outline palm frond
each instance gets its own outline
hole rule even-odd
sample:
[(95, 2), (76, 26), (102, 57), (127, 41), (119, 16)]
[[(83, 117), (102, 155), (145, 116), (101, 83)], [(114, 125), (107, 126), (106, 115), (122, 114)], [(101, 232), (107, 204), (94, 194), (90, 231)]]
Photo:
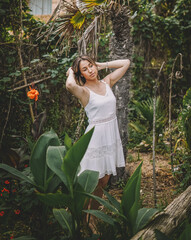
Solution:
[(43, 25), (48, 29), (43, 33), (42, 34), (40, 30), (38, 37), (37, 35), (37, 40), (42, 38), (49, 39), (50, 37), (56, 39), (54, 38), (58, 38), (56, 45), (56, 47), (59, 43), (61, 47), (62, 46), (64, 45), (62, 43), (67, 37), (69, 40), (75, 30), (76, 29), (80, 30), (85, 21), (85, 15), (83, 15), (75, 4), (67, 2), (66, 0), (61, 0), (56, 9), (49, 20), (47, 24)]
[[(86, 54), (86, 48), (91, 41), (93, 47), (92, 48), (92, 55), (96, 60), (98, 45), (98, 35), (100, 31), (101, 21), (103, 13), (108, 13), (108, 9), (107, 9), (100, 5), (105, 2), (107, 4), (111, 2), (111, 0), (78, 0), (74, 1), (60, 0), (59, 4), (49, 20), (44, 26), (45, 32), (40, 31), (37, 40), (44, 38), (45, 40), (52, 39), (58, 39), (56, 45), (59, 45), (60, 53), (64, 50), (64, 43), (63, 45), (65, 39), (71, 39), (71, 37), (74, 33), (81, 34), (81, 38), (78, 42), (79, 53)], [(87, 21), (86, 20), (91, 18), (95, 19), (92, 22), (84, 32), (82, 32)], [(114, 0), (115, 3), (120, 0)]]
[(91, 7), (97, 6), (102, 4), (103, 3), (107, 1), (108, 0), (80, 0), (84, 3), (85, 3), (86, 6), (90, 8)]
[[(142, 119), (146, 120), (149, 124), (151, 130), (153, 122), (153, 100), (152, 98), (148, 98), (148, 99), (141, 102), (135, 101), (133, 101), (135, 105), (136, 109), (140, 115)], [(163, 104), (162, 105), (162, 101), (160, 97), (159, 96), (156, 100), (156, 131), (159, 133), (165, 124), (166, 120), (166, 116)]]
[(99, 25), (98, 21), (99, 17), (95, 17), (95, 18), (82, 35), (78, 42), (78, 50), (80, 54), (87, 54), (86, 52), (86, 48), (88, 44), (90, 41), (94, 43), (93, 46), (92, 51), (95, 47), (95, 51), (93, 51), (92, 58), (93, 56), (96, 60), (97, 55), (97, 51), (98, 45), (97, 47), (98, 41), (97, 35), (98, 23)]
[(82, 26), (85, 20), (85, 15), (84, 15), (79, 11), (77, 11), (75, 15), (71, 17), (73, 18), (70, 19), (70, 21), (74, 28), (80, 29)]
[(129, 123), (129, 127), (133, 128), (134, 130), (140, 133), (146, 133), (147, 130), (145, 126), (144, 126), (138, 122), (133, 122), (135, 123), (131, 122)]

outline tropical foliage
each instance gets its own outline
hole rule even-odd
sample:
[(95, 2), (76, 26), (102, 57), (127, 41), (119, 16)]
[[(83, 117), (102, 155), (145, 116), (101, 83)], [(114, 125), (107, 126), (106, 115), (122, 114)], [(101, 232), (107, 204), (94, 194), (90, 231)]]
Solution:
[[(125, 9), (129, 19), (128, 23), (131, 29), (133, 55), (131, 68), (132, 76), (130, 95), (132, 100), (129, 105), (129, 118), (132, 126), (139, 131), (130, 131), (130, 140), (137, 137), (136, 144), (140, 143), (144, 136), (149, 139), (152, 127), (152, 103), (154, 80), (163, 61), (165, 61), (165, 66), (159, 80), (157, 94), (163, 101), (165, 111), (160, 109), (160, 100), (157, 100), (157, 135), (161, 134), (167, 126), (166, 118), (168, 106), (169, 84), (169, 78), (173, 79), (172, 98), (173, 143), (176, 148), (175, 159), (178, 163), (179, 175), (175, 175), (184, 190), (190, 183), (191, 176), (190, 159), (190, 34), (191, 19), (189, 0), (157, 1), (143, 1), (77, 0), (76, 4), (69, 1), (61, 1), (50, 19), (46, 24), (34, 18), (29, 12), (27, 1), (23, 0), (3, 0), (0, 4), (0, 49), (1, 53), (0, 66), (0, 117), (0, 161), (7, 164), (1, 164), (1, 180), (0, 217), (3, 222), (0, 232), (7, 238), (13, 237), (10, 228), (20, 235), (31, 235), (41, 239), (52, 236), (52, 240), (57, 239), (76, 238), (77, 234), (81, 234), (83, 229), (82, 216), (88, 213), (82, 211), (85, 201), (89, 198), (94, 198), (104, 206), (104, 211), (88, 211), (99, 218), (104, 227), (108, 226), (110, 235), (115, 239), (128, 239), (143, 227), (150, 220), (157, 210), (141, 208), (140, 203), (140, 183), (141, 165), (135, 172), (126, 185), (120, 202), (106, 192), (107, 201), (92, 195), (97, 183), (97, 173), (86, 171), (78, 177), (77, 170), (82, 155), (78, 155), (77, 151), (85, 151), (84, 138), (72, 147), (81, 106), (65, 89), (66, 72), (77, 54), (86, 53), (91, 54), (100, 61), (110, 60), (112, 52), (110, 44), (113, 34), (111, 19), (118, 17), (121, 10)], [(30, 85), (39, 92), (38, 101), (28, 100), (26, 94)], [(178, 53), (183, 54), (183, 61), (177, 61), (172, 72), (173, 61)], [(29, 110), (30, 104), (34, 112), (35, 120), (33, 126)], [(86, 123), (85, 119), (79, 133), (82, 134)], [(183, 139), (188, 145), (178, 148)], [(51, 127), (58, 133), (60, 137), (52, 130), (40, 135)], [(32, 237), (24, 236), (18, 239), (35, 239)], [(21, 225), (21, 213), (26, 224)], [(179, 115), (180, 131), (177, 126), (177, 119)], [(118, 44), (123, 48), (124, 43), (119, 40)], [(186, 239), (187, 230), (181, 237)], [(76, 161), (69, 161), (76, 155)], [(61, 224), (62, 230), (58, 226), (57, 221)], [(46, 111), (46, 116), (41, 113)]]
[[(157, 209), (147, 208), (140, 208), (140, 193), (141, 173), (141, 169), (142, 163), (141, 163), (130, 178), (124, 188), (122, 197), (120, 203), (111, 195), (105, 191), (104, 192), (108, 200), (111, 205), (106, 204), (98, 199), (102, 204), (112, 212), (114, 219), (106, 222), (112, 224), (115, 228), (115, 236), (113, 236), (113, 239), (129, 239), (135, 234), (147, 225), (152, 218), (158, 211)], [(104, 221), (107, 219), (102, 216), (99, 211), (93, 210), (87, 210), (84, 212), (90, 213), (97, 217), (102, 219)], [(96, 197), (93, 198), (97, 199)]]

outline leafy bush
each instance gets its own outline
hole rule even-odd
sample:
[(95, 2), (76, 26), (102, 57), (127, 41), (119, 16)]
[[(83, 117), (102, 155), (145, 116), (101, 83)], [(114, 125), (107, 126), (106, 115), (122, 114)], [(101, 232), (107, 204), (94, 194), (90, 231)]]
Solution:
[[(31, 190), (34, 198), (28, 199), (31, 204), (35, 197), (38, 200), (42, 201), (43, 205), (38, 204), (38, 209), (42, 208), (41, 215), (41, 224), (37, 227), (40, 228), (37, 236), (41, 239), (47, 239), (47, 222), (50, 211), (50, 206), (58, 207), (62, 206), (68, 208), (72, 214), (70, 214), (64, 209), (55, 209), (53, 212), (56, 217), (60, 220), (59, 215), (60, 212), (68, 216), (66, 217), (73, 223), (69, 227), (69, 236), (71, 233), (73, 237), (80, 236), (80, 224), (82, 220), (81, 216), (83, 207), (86, 200), (84, 193), (91, 193), (96, 187), (98, 180), (98, 173), (96, 172), (86, 171), (77, 176), (79, 164), (86, 150), (92, 135), (93, 129), (83, 136), (72, 146), (67, 137), (65, 142), (69, 150), (67, 151), (65, 146), (61, 146), (58, 137), (54, 131), (52, 130), (41, 135), (37, 142), (35, 144), (31, 154), (29, 173), (19, 171), (5, 164), (0, 164), (0, 168), (10, 173), (20, 179), (22, 184), (28, 184), (32, 186)], [(26, 189), (29, 195), (29, 189)]]
[[(144, 150), (144, 148), (148, 150), (152, 148), (149, 147), (152, 145), (152, 134), (151, 136), (153, 125), (153, 98), (148, 98), (150, 99), (139, 102), (135, 100), (133, 101), (134, 105), (134, 107), (138, 116), (139, 121), (138, 119), (136, 122), (131, 121), (129, 125), (131, 129), (130, 133), (133, 134), (136, 139), (140, 141), (140, 140), (144, 140), (144, 142), (136, 142), (140, 144), (137, 146), (140, 150)], [(156, 143), (158, 143), (159, 137), (159, 135), (163, 133), (163, 131), (166, 121), (166, 117), (164, 108), (160, 97), (158, 97), (156, 101)], [(133, 133), (133, 129), (135, 132), (137, 133)], [(130, 139), (132, 138), (130, 134)]]
[(115, 236), (113, 236), (113, 239), (117, 239), (122, 240), (129, 239), (135, 234), (147, 225), (152, 218), (158, 211), (157, 209), (147, 208), (140, 208), (140, 190), (141, 174), (141, 170), (142, 162), (137, 168), (133, 174), (128, 181), (124, 189), (122, 197), (121, 202), (119, 202), (111, 195), (105, 191), (104, 192), (109, 202), (102, 201), (104, 200), (99, 198), (95, 196), (90, 196), (95, 199), (105, 206), (111, 214), (110, 215), (106, 215), (98, 210), (85, 210), (85, 212), (89, 213), (95, 216), (112, 225), (112, 227), (114, 230)]

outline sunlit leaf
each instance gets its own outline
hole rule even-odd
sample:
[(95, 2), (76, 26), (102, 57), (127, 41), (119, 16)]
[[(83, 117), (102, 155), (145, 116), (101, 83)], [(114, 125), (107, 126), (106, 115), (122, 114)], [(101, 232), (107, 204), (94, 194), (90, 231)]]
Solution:
[(136, 228), (135, 232), (141, 231), (140, 230), (144, 227), (145, 227), (156, 213), (160, 211), (159, 210), (152, 208), (142, 208), (138, 210), (138, 216), (137, 214), (136, 224), (135, 228)]
[(86, 3), (86, 6), (89, 7), (97, 6), (107, 1), (105, 0), (80, 0), (85, 3)]
[(82, 26), (85, 20), (85, 15), (83, 15), (80, 11), (76, 11), (78, 12), (72, 17), (70, 21), (74, 28), (80, 29)]

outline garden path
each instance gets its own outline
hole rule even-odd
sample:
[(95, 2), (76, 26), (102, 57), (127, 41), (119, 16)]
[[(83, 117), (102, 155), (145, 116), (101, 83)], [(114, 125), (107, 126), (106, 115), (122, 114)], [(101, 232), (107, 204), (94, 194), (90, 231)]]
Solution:
[[(144, 153), (139, 153), (135, 151), (130, 150), (128, 153), (128, 157), (126, 165), (126, 171), (129, 176), (131, 176), (142, 160), (143, 162), (142, 170), (141, 189), (141, 199), (143, 207), (154, 207), (153, 192), (153, 177), (152, 152)], [(157, 199), (157, 207), (161, 209), (165, 208), (173, 199), (177, 197), (178, 194), (176, 192), (177, 182), (172, 175), (169, 155), (164, 155), (156, 154), (156, 179), (157, 185), (156, 189)], [(109, 190), (110, 193), (117, 198), (120, 199), (122, 192), (122, 188), (114, 188)]]

